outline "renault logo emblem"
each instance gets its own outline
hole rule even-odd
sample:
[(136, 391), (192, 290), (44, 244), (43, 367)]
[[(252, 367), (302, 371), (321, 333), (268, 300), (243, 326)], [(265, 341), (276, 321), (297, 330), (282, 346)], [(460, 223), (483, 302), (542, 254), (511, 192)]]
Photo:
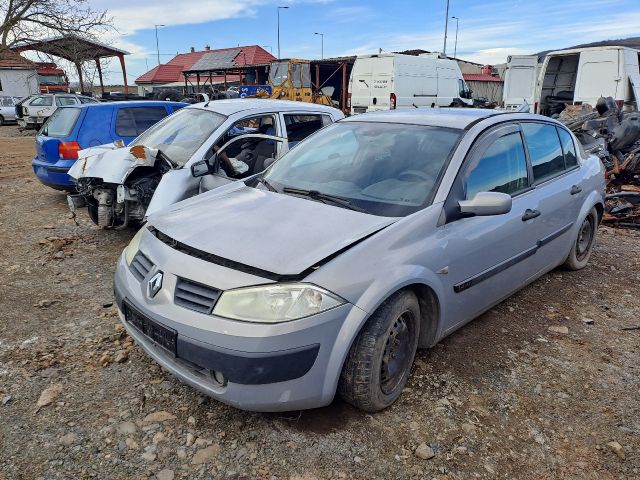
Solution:
[(147, 285), (147, 293), (149, 298), (153, 298), (158, 292), (162, 288), (163, 274), (161, 271), (156, 272), (150, 279)]

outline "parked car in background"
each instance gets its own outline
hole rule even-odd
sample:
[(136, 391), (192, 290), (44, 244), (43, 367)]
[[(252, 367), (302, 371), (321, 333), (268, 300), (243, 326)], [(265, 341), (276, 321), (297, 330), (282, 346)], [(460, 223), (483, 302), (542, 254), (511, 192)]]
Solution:
[(540, 66), (537, 55), (513, 55), (507, 57), (507, 62), (504, 77), (504, 83), (502, 105), (505, 109), (511, 111), (516, 110), (526, 102), (530, 107), (530, 111), (533, 112), (534, 106), (534, 93)]
[(191, 386), (222, 401), (246, 410), (281, 411), (320, 407), (331, 403), (336, 392), (358, 408), (371, 412), (388, 407), (399, 397), (408, 379), (417, 347), (429, 347), (557, 265), (577, 270), (587, 266), (603, 211), (605, 179), (599, 158), (586, 155), (571, 132), (558, 121), (527, 113), (505, 113), (476, 109), (417, 109), (352, 116), (324, 129), (291, 150), (260, 175), (222, 187), (151, 215), (120, 257), (115, 273), (115, 296), (121, 320), (131, 336), (158, 363)]
[(69, 196), (70, 207), (74, 209), (86, 205), (90, 216), (97, 225), (104, 227), (122, 227), (142, 222), (147, 214), (194, 195), (260, 172), (296, 144), (319, 129), (344, 117), (341, 111), (334, 108), (310, 103), (259, 99), (232, 99), (213, 101), (190, 106), (154, 126), (132, 142), (131, 147), (111, 150), (91, 149), (81, 153), (80, 158), (69, 172), (77, 183), (78, 194)]
[(4, 96), (0, 96), (0, 125), (4, 125), (5, 123), (12, 122), (16, 122), (15, 108), (15, 104), (21, 100), (20, 97)]
[(557, 115), (564, 109), (566, 104), (589, 104), (594, 107), (600, 97), (613, 97), (619, 108), (637, 109), (640, 101), (640, 50), (621, 46), (602, 46), (556, 51), (547, 54), (541, 67), (537, 82), (534, 100), (535, 112), (550, 116)]
[(361, 55), (356, 58), (349, 81), (349, 97), (351, 114), (403, 108), (428, 107), (469, 106), (473, 104), (472, 93), (464, 80), (457, 62), (432, 53), (415, 56), (391, 53), (369, 55)]
[(54, 94), (47, 94), (33, 95), (16, 105), (15, 110), (18, 123), (22, 128), (35, 128), (41, 126), (59, 107), (75, 105), (99, 103), (96, 99), (89, 97), (79, 95), (64, 93), (58, 93)]
[(80, 150), (121, 141), (123, 145), (129, 144), (132, 140), (150, 127), (186, 104), (182, 103), (155, 101), (120, 102), (78, 104), (57, 109), (49, 118), (38, 133), (35, 140), (36, 154), (32, 162), (34, 173), (42, 183), (56, 189), (71, 190), (75, 189), (75, 183), (68, 177), (68, 170), (76, 161)]

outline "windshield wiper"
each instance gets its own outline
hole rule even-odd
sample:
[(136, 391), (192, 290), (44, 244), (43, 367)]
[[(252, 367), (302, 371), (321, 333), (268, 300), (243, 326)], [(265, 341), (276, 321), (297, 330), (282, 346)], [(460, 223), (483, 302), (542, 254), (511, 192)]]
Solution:
[(288, 193), (297, 195), (306, 196), (312, 199), (322, 201), (329, 201), (348, 209), (364, 213), (367, 213), (367, 211), (355, 205), (344, 198), (320, 192), (316, 190), (307, 190), (289, 187), (285, 187), (282, 191)]
[(260, 184), (261, 183), (266, 186), (269, 190), (274, 192), (279, 193), (277, 189), (270, 184), (264, 177), (258, 177), (257, 180)]

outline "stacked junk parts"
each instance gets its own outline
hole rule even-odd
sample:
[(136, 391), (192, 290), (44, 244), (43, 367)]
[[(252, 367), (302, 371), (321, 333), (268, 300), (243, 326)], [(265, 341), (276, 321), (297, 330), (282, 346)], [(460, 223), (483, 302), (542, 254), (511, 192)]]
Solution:
[(606, 210), (602, 221), (613, 226), (632, 228), (640, 228), (640, 111), (622, 112), (612, 97), (601, 97), (597, 102), (595, 110), (589, 105), (569, 105), (559, 114), (558, 119), (574, 132), (586, 152), (597, 155), (605, 166), (607, 185)]

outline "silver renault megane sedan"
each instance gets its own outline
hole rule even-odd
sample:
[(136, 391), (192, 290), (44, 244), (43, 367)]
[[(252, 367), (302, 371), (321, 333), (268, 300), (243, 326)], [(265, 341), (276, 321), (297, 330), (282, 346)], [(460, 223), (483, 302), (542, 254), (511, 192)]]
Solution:
[[(604, 207), (604, 171), (597, 157), (586, 155), (572, 133), (556, 120), (530, 114), (468, 109), (417, 109), (366, 114), (344, 119), (317, 132), (279, 159), (265, 172), (197, 196), (152, 215), (120, 257), (115, 277), (115, 294), (121, 319), (130, 335), (156, 361), (186, 383), (223, 402), (248, 410), (275, 411), (313, 408), (330, 404), (336, 393), (363, 410), (373, 412), (389, 407), (399, 396), (408, 379), (417, 348), (427, 348), (548, 271), (561, 265), (576, 271), (587, 265)], [(215, 175), (217, 157), (192, 165), (192, 175)]]

